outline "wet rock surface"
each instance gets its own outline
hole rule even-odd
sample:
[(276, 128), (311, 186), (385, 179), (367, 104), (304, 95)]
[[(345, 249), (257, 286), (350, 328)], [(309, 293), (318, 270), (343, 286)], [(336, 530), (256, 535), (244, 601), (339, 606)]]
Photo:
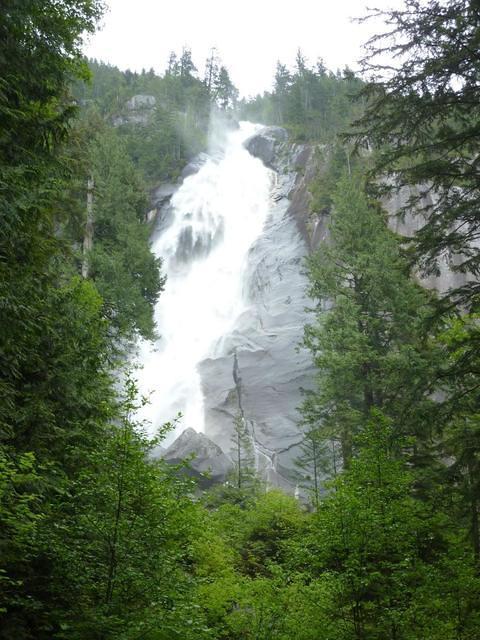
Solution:
[[(307, 193), (299, 172), (299, 155), (306, 164), (311, 151), (299, 145), (291, 145), (288, 153), (284, 146), (285, 132), (274, 142), (277, 171), (272, 188), (270, 214), (262, 235), (249, 251), (245, 293), (248, 305), (229, 335), (223, 337), (217, 348), (216, 356), (205, 360), (199, 366), (205, 402), (206, 434), (226, 450), (230, 447), (234, 417), (241, 411), (254, 441), (257, 465), (261, 474), (272, 484), (294, 492), (296, 471), (295, 460), (298, 456), (302, 436), (299, 426), (300, 417), (298, 408), (302, 401), (301, 389), (312, 385), (313, 369), (310, 354), (299, 346), (308, 317), (305, 307), (309, 304), (305, 294), (307, 283), (303, 263), (309, 249), (307, 234), (302, 231), (308, 211)], [(260, 134), (249, 140), (263, 139)], [(268, 127), (268, 137), (274, 140)]]
[(286, 130), (280, 127), (266, 127), (258, 133), (250, 137), (244, 144), (245, 148), (255, 157), (259, 158), (268, 168), (276, 169), (277, 165), (279, 145), (286, 142), (288, 138), (288, 134)]
[(162, 211), (165, 213), (172, 197), (178, 188), (178, 184), (168, 183), (163, 183), (153, 189), (150, 194), (151, 209), (146, 214), (145, 219), (147, 223), (155, 223), (161, 216)]
[(159, 234), (165, 230), (171, 220), (170, 200), (185, 179), (192, 175), (196, 174), (209, 158), (208, 154), (201, 152), (192, 158), (189, 163), (185, 166), (177, 182), (173, 183), (168, 182), (162, 183), (153, 188), (150, 194), (151, 209), (146, 213), (146, 221), (149, 223), (155, 223), (154, 237), (158, 237)]
[(178, 188), (178, 184), (168, 183), (163, 183), (157, 187), (152, 191), (151, 198), (153, 204), (159, 207), (169, 201)]

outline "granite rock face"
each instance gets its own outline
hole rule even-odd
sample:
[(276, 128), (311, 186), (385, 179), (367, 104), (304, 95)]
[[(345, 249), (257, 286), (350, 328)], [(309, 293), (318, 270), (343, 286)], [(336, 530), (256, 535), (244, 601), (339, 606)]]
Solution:
[(189, 163), (185, 166), (179, 178), (176, 183), (162, 183), (156, 186), (150, 193), (150, 201), (151, 209), (145, 214), (145, 221), (152, 224), (154, 227), (152, 241), (160, 235), (168, 226), (171, 221), (171, 216), (172, 212), (170, 202), (173, 196), (186, 178), (197, 173), (209, 157), (206, 153), (201, 152), (192, 158)]
[[(383, 201), (383, 205), (389, 216), (389, 227), (401, 236), (411, 238), (425, 225), (425, 218), (421, 211), (428, 210), (434, 203), (435, 194), (431, 190), (417, 186), (403, 186)], [(449, 290), (465, 285), (468, 281), (474, 279), (471, 274), (454, 271), (454, 267), (460, 265), (463, 261), (462, 256), (445, 251), (438, 259), (436, 273), (417, 273), (418, 280), (424, 287), (437, 290), (441, 295)], [(410, 200), (420, 197), (419, 205), (420, 213), (408, 207)], [(397, 214), (406, 210), (406, 214), (401, 216)]]
[[(381, 203), (388, 216), (388, 225), (395, 233), (406, 238), (412, 238), (426, 224), (425, 212), (435, 205), (435, 193), (425, 185), (409, 185), (393, 190), (383, 198)], [(460, 272), (453, 269), (464, 261), (464, 257), (445, 251), (438, 259), (435, 269), (427, 273), (418, 271), (415, 275), (418, 282), (426, 288), (435, 290), (442, 294), (448, 291), (464, 285), (474, 277), (470, 274)], [(330, 211), (322, 211), (313, 215), (309, 232), (311, 249), (317, 249), (323, 244), (329, 242), (329, 231)], [(328, 165), (328, 151), (324, 149), (322, 164), (316, 163), (315, 167), (317, 171)], [(311, 177), (304, 175), (307, 182)], [(412, 201), (416, 201), (416, 206), (412, 206)]]
[(244, 144), (245, 148), (255, 157), (259, 158), (266, 166), (273, 169), (277, 169), (278, 151), (279, 143), (285, 143), (288, 138), (288, 134), (286, 130), (280, 127), (275, 127), (266, 127), (256, 134), (250, 137)]
[(173, 464), (177, 464), (189, 458), (189, 470), (192, 475), (199, 479), (200, 486), (205, 487), (215, 483), (224, 482), (233, 466), (232, 462), (219, 446), (204, 434), (196, 432), (194, 429), (188, 428), (182, 432), (178, 438), (168, 447), (166, 451), (161, 452), (161, 457), (166, 461)]
[(162, 457), (166, 450), (162, 445), (156, 445), (150, 452), (150, 458), (154, 459), (154, 460)]
[(277, 167), (271, 194), (270, 214), (262, 234), (249, 252), (245, 292), (249, 305), (230, 334), (223, 337), (215, 357), (204, 360), (199, 367), (205, 401), (206, 434), (226, 450), (230, 447), (234, 417), (239, 413), (243, 415), (254, 443), (258, 471), (271, 483), (293, 492), (295, 485), (295, 463), (302, 437), (298, 424), (300, 419), (298, 408), (302, 401), (301, 388), (312, 386), (313, 369), (310, 354), (299, 346), (308, 317), (305, 308), (308, 304), (305, 294), (307, 279), (303, 272), (303, 261), (309, 250), (307, 235), (302, 230), (300, 219), (305, 217), (306, 186), (302, 181), (299, 170), (299, 156), (303, 154), (303, 162), (307, 162), (309, 155), (303, 147), (292, 145), (286, 150), (286, 131), (275, 127), (274, 135), (268, 127), (265, 132), (254, 136), (246, 146), (249, 151), (253, 145), (256, 155), (263, 149), (261, 140), (273, 141), (274, 155), (264, 153), (263, 162)]
[(154, 205), (158, 207), (162, 206), (169, 201), (178, 188), (178, 185), (170, 183), (163, 183), (154, 189), (151, 195), (151, 200)]

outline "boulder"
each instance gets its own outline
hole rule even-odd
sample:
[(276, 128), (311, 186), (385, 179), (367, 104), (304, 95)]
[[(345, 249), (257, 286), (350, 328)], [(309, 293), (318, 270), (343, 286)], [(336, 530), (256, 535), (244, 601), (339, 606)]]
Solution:
[(276, 157), (278, 152), (277, 148), (280, 143), (286, 142), (288, 138), (288, 134), (286, 130), (280, 127), (264, 127), (261, 131), (247, 139), (244, 144), (245, 148), (255, 157), (259, 158), (266, 166), (273, 169), (277, 169)]
[(203, 433), (199, 433), (191, 428), (186, 428), (162, 455), (163, 459), (168, 462), (174, 464), (178, 464), (185, 460), (193, 456), (189, 463), (188, 470), (192, 476), (196, 477), (199, 481), (200, 486), (205, 487), (215, 483), (224, 482), (233, 466), (232, 462), (219, 446)]

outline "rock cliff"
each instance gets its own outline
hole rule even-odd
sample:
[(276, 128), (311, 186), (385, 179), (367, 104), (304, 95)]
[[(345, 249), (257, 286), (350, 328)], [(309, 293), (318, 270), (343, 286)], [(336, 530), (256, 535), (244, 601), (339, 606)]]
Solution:
[(310, 355), (299, 346), (307, 319), (305, 290), (307, 284), (302, 263), (309, 250), (306, 217), (309, 196), (306, 188), (305, 173), (309, 165), (311, 151), (308, 147), (288, 144), (286, 130), (268, 127), (245, 143), (247, 149), (275, 171), (275, 181), (271, 194), (270, 214), (262, 235), (252, 247), (249, 254), (245, 290), (248, 306), (229, 335), (224, 337), (220, 356), (202, 361), (199, 368), (205, 400), (206, 434), (227, 451), (230, 445), (234, 416), (240, 411), (246, 420), (254, 440), (258, 470), (272, 483), (293, 491), (295, 484), (295, 461), (302, 438), (298, 425), (300, 419), (298, 408), (302, 401), (301, 388), (310, 386), (313, 373)]

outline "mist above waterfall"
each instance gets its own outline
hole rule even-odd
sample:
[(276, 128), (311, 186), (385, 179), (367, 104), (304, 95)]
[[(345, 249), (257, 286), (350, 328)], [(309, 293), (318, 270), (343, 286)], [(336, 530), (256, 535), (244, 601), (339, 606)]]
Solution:
[(259, 160), (251, 156), (242, 143), (260, 127), (243, 121), (237, 129), (213, 126), (210, 138), (210, 153), (197, 173), (186, 178), (171, 200), (170, 223), (153, 242), (152, 251), (164, 260), (164, 270), (167, 275), (166, 287), (155, 308), (155, 320), (159, 337), (155, 344), (144, 342), (140, 345), (138, 378), (141, 393), (150, 396), (150, 403), (142, 409), (140, 417), (151, 423), (152, 430), (182, 414), (179, 430), (190, 427), (198, 431), (204, 431), (204, 415), (203, 396), (197, 364), (206, 357), (214, 357), (221, 347), (223, 336), (229, 332), (246, 305), (243, 285), (248, 251), (262, 232), (269, 210), (272, 174)]

